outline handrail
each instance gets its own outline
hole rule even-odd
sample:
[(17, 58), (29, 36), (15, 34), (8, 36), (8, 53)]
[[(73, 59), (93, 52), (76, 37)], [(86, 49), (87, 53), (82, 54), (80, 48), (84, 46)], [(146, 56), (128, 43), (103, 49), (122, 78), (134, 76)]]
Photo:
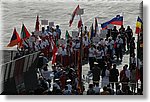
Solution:
[(4, 65), (5, 65), (18, 60), (24, 58), (24, 57), (32, 55), (40, 52), (39, 50), (38, 52), (36, 52), (26, 55), (22, 56), (18, 58), (5, 63), (1, 64), (0, 63), (0, 67)]

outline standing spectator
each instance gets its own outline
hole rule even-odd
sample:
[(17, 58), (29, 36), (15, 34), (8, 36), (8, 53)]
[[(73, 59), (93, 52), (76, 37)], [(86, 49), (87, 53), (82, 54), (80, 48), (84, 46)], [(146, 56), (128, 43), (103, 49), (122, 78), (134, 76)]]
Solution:
[(116, 64), (114, 64), (112, 69), (110, 71), (110, 80), (112, 87), (113, 90), (114, 88), (114, 83), (115, 81), (116, 89), (117, 89), (118, 84), (118, 80), (119, 72), (117, 68), (116, 70)]
[(93, 84), (89, 84), (89, 88), (87, 92), (87, 95), (95, 95), (95, 92), (93, 88)]
[(93, 85), (95, 86), (97, 83), (99, 86), (100, 74), (100, 68), (98, 66), (94, 66), (92, 70), (93, 78)]
[(109, 77), (110, 73), (108, 69), (107, 68), (109, 67), (105, 66), (102, 71), (101, 73), (102, 79), (102, 86), (101, 87), (107, 86), (109, 83)]
[(58, 24), (57, 26), (56, 24), (56, 32), (58, 35), (58, 39), (62, 38), (61, 37), (61, 31)]
[(117, 86), (116, 95), (123, 95), (123, 91), (121, 90), (121, 86), (119, 85)]
[(131, 75), (130, 73), (131, 77), (130, 81), (131, 85), (131, 89), (133, 93), (135, 93), (136, 87), (136, 69), (134, 65), (133, 66), (131, 70)]
[(135, 38), (133, 36), (130, 43), (130, 55), (134, 54), (135, 52)]
[(129, 81), (130, 72), (129, 71), (127, 68), (127, 66), (123, 66), (123, 70), (121, 70), (120, 75), (120, 81), (122, 84), (122, 91), (125, 92), (125, 89)]
[(126, 50), (126, 38), (125, 27), (124, 29), (123, 24), (119, 30), (119, 34), (120, 32), (121, 37), (123, 40), (123, 48), (125, 52)]
[(115, 41), (119, 33), (115, 25), (114, 28), (111, 33), (112, 39)]
[(123, 41), (120, 35), (119, 34), (117, 40), (116, 38), (117, 47), (116, 50), (117, 60), (118, 62), (120, 57), (121, 62), (123, 57), (122, 51)]
[(109, 91), (107, 91), (107, 87), (105, 85), (103, 88), (103, 92), (99, 93), (102, 95), (110, 95)]
[(100, 94), (100, 90), (99, 83), (96, 83), (96, 86), (94, 86), (95, 95), (99, 95)]
[(127, 28), (125, 32), (126, 32), (127, 40), (127, 47), (129, 51), (129, 46), (131, 41), (132, 35), (133, 37), (133, 32), (131, 28), (129, 27), (131, 26), (127, 26)]
[(94, 66), (94, 60), (96, 51), (94, 47), (93, 48), (93, 44), (90, 49), (89, 47), (89, 61), (90, 69), (91, 71)]

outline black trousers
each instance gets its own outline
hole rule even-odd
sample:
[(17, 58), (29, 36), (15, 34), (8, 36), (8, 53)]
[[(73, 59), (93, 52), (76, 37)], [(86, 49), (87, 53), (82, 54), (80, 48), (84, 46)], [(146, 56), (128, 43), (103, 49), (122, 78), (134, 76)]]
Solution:
[(89, 61), (90, 69), (91, 71), (94, 66), (94, 57), (89, 57)]
[(116, 49), (116, 54), (118, 60), (120, 57), (121, 61), (123, 56), (122, 53), (122, 47), (120, 47)]

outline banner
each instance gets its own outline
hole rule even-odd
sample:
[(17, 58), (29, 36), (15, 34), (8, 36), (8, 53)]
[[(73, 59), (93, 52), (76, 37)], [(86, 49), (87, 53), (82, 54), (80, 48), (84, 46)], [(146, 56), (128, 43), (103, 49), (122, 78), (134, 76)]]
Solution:
[(49, 22), (49, 27), (54, 27), (54, 22)]
[(41, 20), (41, 25), (48, 25), (48, 20)]
[(77, 38), (78, 36), (78, 31), (72, 31), (72, 38)]

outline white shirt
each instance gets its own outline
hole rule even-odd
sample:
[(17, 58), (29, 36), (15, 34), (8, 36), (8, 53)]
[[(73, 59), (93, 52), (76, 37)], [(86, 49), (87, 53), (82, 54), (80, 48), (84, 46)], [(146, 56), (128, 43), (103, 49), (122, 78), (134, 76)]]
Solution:
[(95, 57), (95, 50), (96, 52), (95, 48), (91, 49), (93, 48), (89, 48), (89, 57)]
[(45, 31), (43, 32), (45, 33), (41, 32), (42, 37), (44, 37), (49, 34)]
[(115, 40), (111, 40), (110, 43), (109, 41), (107, 45), (110, 46), (110, 49), (113, 49), (114, 41)]
[(116, 39), (117, 47), (118, 49), (120, 46), (121, 44), (122, 46), (123, 42), (122, 38), (118, 38), (120, 39)]
[(46, 38), (45, 43), (48, 47), (49, 45), (49, 43), (47, 39)]
[(39, 51), (40, 49), (39, 41), (36, 41), (35, 44), (35, 51)]
[(81, 49), (80, 48), (80, 43), (76, 43), (75, 46), (75, 50)]
[(40, 44), (41, 49), (44, 49), (45, 47), (45, 45), (42, 40)]
[(96, 56), (97, 59), (102, 59), (102, 58), (104, 55), (104, 51), (102, 50), (97, 50), (96, 53), (97, 53)]
[(105, 41), (104, 40), (100, 40), (99, 44), (103, 46), (105, 45)]

